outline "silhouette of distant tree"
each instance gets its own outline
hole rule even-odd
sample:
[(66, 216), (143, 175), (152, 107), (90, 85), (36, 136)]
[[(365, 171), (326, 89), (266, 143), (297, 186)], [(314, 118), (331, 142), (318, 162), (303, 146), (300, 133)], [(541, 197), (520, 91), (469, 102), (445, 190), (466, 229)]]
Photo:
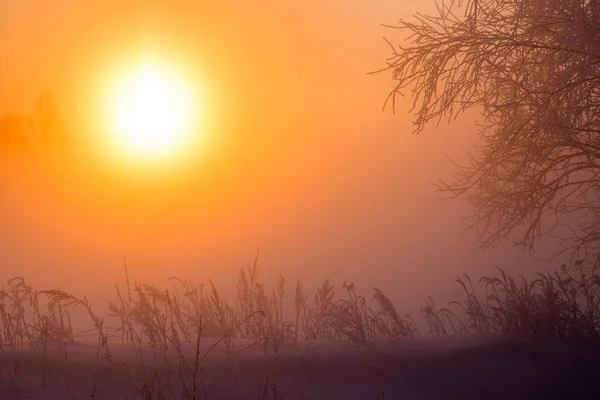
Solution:
[(52, 93), (48, 92), (39, 96), (36, 106), (35, 123), (40, 139), (40, 144), (44, 147), (64, 147), (66, 143), (65, 128), (65, 124), (58, 110), (57, 104)]
[(562, 245), (557, 254), (567, 251), (574, 256), (591, 260), (600, 266), (600, 2), (596, 0), (443, 0), (436, 3), (436, 15), (417, 14), (412, 20), (402, 20), (395, 27), (406, 33), (405, 41), (397, 46), (390, 43), (392, 54), (384, 71), (391, 71), (396, 85), (384, 104), (395, 103), (396, 95), (408, 91), (414, 98), (415, 132), (420, 133), (428, 122), (454, 118), (463, 111), (473, 107), (481, 111), (480, 140), (466, 165), (458, 166), (455, 180), (438, 182), (440, 190), (454, 197), (465, 197), (473, 207), (472, 224), (479, 236), (479, 242), (484, 248), (506, 240), (531, 251), (540, 238), (548, 236), (558, 237)]
[(65, 124), (60, 114), (55, 100), (51, 93), (45, 93), (40, 96), (36, 103), (35, 111), (32, 116), (19, 115), (12, 113), (6, 114), (0, 121), (0, 149), (7, 151), (22, 151), (27, 150), (34, 146), (41, 149), (56, 148), (64, 148), (67, 143), (67, 137), (65, 133)]
[(30, 149), (30, 144), (26, 129), (32, 125), (29, 118), (11, 113), (9, 113), (2, 117), (0, 121), (0, 150), (9, 151), (22, 151)]

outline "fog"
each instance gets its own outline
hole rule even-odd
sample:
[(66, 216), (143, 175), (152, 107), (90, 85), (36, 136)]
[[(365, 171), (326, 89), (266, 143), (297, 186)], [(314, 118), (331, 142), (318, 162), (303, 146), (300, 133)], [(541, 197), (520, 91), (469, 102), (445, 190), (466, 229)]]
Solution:
[[(394, 84), (389, 73), (366, 75), (383, 67), (390, 51), (382, 36), (398, 37), (398, 33), (382, 26), (434, 4), (419, 8), (392, 1), (348, 1), (262, 2), (260, 7), (246, 2), (222, 2), (211, 8), (186, 2), (93, 2), (28, 0), (3, 2), (0, 6), (0, 59), (9, 61), (0, 64), (0, 112), (31, 113), (37, 95), (52, 89), (71, 135), (83, 140), (93, 121), (88, 105), (91, 77), (86, 74), (98, 63), (109, 63), (111, 56), (133, 51), (139, 42), (177, 43), (179, 50), (200, 60), (219, 108), (211, 135), (226, 135), (229, 139), (210, 163), (195, 162), (179, 175), (161, 177), (159, 185), (131, 185), (132, 178), (110, 176), (84, 156), (64, 159), (29, 154), (3, 164), (0, 219), (0, 280), (22, 275), (36, 288), (61, 288), (101, 304), (124, 279), (123, 259), (125, 255), (132, 280), (164, 285), (170, 275), (214, 283), (226, 293), (233, 293), (239, 270), (250, 264), (258, 250), (263, 280), (271, 284), (280, 273), (287, 279), (288, 294), (299, 277), (309, 289), (328, 277), (334, 285), (352, 281), (364, 295), (374, 286), (384, 290), (401, 311), (415, 314), (430, 294), (442, 304), (460, 293), (454, 278), (466, 272), (476, 278), (493, 272), (496, 266), (527, 276), (557, 263), (547, 264), (507, 244), (485, 250), (477, 249), (474, 231), (463, 232), (471, 210), (464, 199), (442, 200), (432, 183), (450, 177), (455, 167), (444, 161), (447, 156), (460, 163), (476, 141), (476, 109), (450, 123), (431, 124), (422, 134), (412, 135), (411, 97), (398, 100), (395, 115), (390, 108), (382, 112), (383, 102)], [(152, 32), (150, 39), (139, 32)]]

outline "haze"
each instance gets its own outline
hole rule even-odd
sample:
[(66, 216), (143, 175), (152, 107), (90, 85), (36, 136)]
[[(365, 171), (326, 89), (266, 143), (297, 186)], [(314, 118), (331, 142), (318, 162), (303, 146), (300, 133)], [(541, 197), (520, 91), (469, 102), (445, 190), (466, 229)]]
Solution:
[[(411, 135), (410, 98), (397, 105), (396, 114), (380, 111), (392, 84), (389, 74), (366, 75), (383, 67), (390, 50), (381, 37), (397, 34), (381, 26), (426, 9), (396, 1), (326, 1), (280, 2), (104, 1), (100, 2), (9, 0), (0, 5), (0, 111), (29, 114), (39, 94), (51, 89), (79, 152), (66, 158), (26, 156), (2, 171), (0, 230), (0, 279), (23, 275), (35, 286), (68, 288), (72, 293), (102, 300), (123, 277), (122, 258), (126, 255), (133, 280), (159, 284), (174, 274), (202, 282), (210, 278), (226, 293), (234, 287), (238, 270), (250, 263), (259, 247), (262, 276), (268, 283), (281, 274), (291, 283), (300, 277), (308, 288), (329, 277), (333, 283), (355, 282), (359, 290), (379, 286), (403, 312), (412, 312), (432, 294), (443, 303), (459, 289), (452, 282), (458, 274), (486, 275), (497, 265), (527, 275), (546, 265), (508, 246), (485, 251), (475, 250), (473, 233), (461, 234), (469, 208), (463, 200), (441, 201), (431, 183), (452, 173), (452, 165), (443, 162), (445, 154), (459, 162), (474, 143), (476, 111), (449, 125), (431, 126), (420, 136)], [(115, 62), (152, 47), (194, 68), (205, 85), (211, 124), (204, 129), (211, 143), (185, 162), (162, 170), (140, 171), (100, 157), (93, 139), (96, 114), (93, 104), (99, 76)]]

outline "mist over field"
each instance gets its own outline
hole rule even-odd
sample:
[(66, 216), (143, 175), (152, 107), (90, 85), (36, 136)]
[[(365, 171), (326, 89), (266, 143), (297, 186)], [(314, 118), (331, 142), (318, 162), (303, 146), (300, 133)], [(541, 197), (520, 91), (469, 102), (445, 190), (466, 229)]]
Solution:
[(219, 2), (142, 0), (83, 2), (76, 0), (10, 0), (0, 3), (0, 399), (100, 398), (228, 399), (339, 398), (474, 399), (597, 398), (600, 315), (598, 153), (600, 7), (595, 1), (487, 1), (407, 3), (389, 0)]
[[(462, 233), (471, 210), (463, 200), (445, 201), (432, 184), (455, 171), (446, 156), (460, 163), (475, 141), (475, 113), (468, 113), (451, 125), (430, 126), (420, 135), (411, 135), (410, 99), (401, 100), (395, 113), (380, 110), (391, 87), (387, 73), (366, 75), (382, 67), (388, 48), (382, 37), (391, 31), (377, 24), (389, 24), (416, 11), (392, 2), (345, 2), (342, 7), (313, 1), (295, 5), (269, 4), (260, 9), (239, 7), (230, 15), (225, 5), (206, 11), (203, 6), (155, 4), (145, 15), (134, 6), (84, 5), (73, 1), (58, 9), (50, 2), (11, 2), (2, 13), (0, 44), (4, 58), (12, 61), (0, 66), (1, 83), (0, 109), (29, 114), (39, 93), (51, 88), (71, 134), (82, 142), (86, 134), (85, 111), (76, 108), (89, 97), (81, 86), (81, 70), (119, 44), (118, 35), (128, 33), (131, 42), (143, 41), (142, 26), (160, 26), (161, 35), (176, 43), (185, 42), (210, 69), (225, 65), (219, 81), (231, 82), (227, 94), (236, 104), (229, 108), (241, 142), (223, 151), (222, 165), (206, 167), (226, 172), (224, 178), (204, 177), (202, 169), (183, 182), (169, 176), (163, 186), (144, 187), (128, 184), (127, 177), (107, 177), (84, 160), (23, 161), (2, 171), (1, 268), (3, 281), (17, 272), (36, 284), (70, 288), (100, 300), (104, 291), (111, 293), (113, 283), (123, 279), (122, 257), (127, 255), (131, 275), (137, 280), (160, 283), (173, 274), (205, 282), (209, 277), (226, 290), (240, 269), (251, 263), (258, 247), (263, 277), (272, 282), (281, 273), (291, 283), (299, 278), (311, 287), (328, 277), (338, 285), (347, 280), (366, 290), (377, 285), (405, 310), (416, 310), (429, 294), (444, 300), (457, 290), (451, 280), (464, 272), (477, 277), (488, 273), (496, 266), (527, 275), (546, 265), (506, 245), (485, 252), (475, 248), (474, 232)], [(255, 106), (253, 117), (235, 111), (246, 104)], [(265, 56), (253, 61), (252, 54), (258, 50)], [(34, 13), (31, 7), (43, 7), (47, 12)], [(312, 28), (305, 33), (308, 16)], [(254, 18), (241, 18), (249, 12)]]

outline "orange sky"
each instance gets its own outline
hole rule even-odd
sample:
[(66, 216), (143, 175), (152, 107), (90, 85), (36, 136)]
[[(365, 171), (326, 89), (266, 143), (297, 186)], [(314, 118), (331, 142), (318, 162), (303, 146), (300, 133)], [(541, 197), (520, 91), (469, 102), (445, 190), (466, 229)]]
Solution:
[[(418, 137), (411, 135), (410, 99), (400, 102), (396, 117), (380, 108), (392, 84), (389, 75), (366, 76), (366, 72), (381, 68), (390, 51), (381, 36), (395, 34), (380, 26), (417, 11), (417, 6), (389, 0), (285, 1), (149, 1), (7, 0), (0, 7), (0, 112), (31, 113), (37, 95), (52, 89), (78, 148), (76, 155), (64, 160), (21, 160), (21, 172), (3, 171), (2, 214), (0, 218), (0, 277), (22, 274), (49, 284), (93, 279), (110, 290), (112, 279), (121, 279), (120, 258), (127, 253), (136, 279), (161, 279), (176, 274), (202, 279), (213, 276), (218, 282), (249, 263), (259, 246), (266, 276), (283, 273), (292, 281), (300, 277), (312, 282), (327, 278), (357, 282), (359, 287), (380, 286), (399, 301), (423, 299), (434, 291), (453, 288), (452, 279), (462, 272), (489, 271), (493, 265), (521, 266), (530, 259), (507, 248), (486, 253), (473, 250), (473, 235), (460, 235), (461, 219), (469, 210), (464, 202), (439, 202), (430, 182), (450, 174), (449, 166), (440, 162), (444, 152), (460, 160), (474, 138), (472, 120), (464, 118), (449, 126), (432, 127)], [(97, 111), (90, 105), (104, 68), (149, 46), (188, 62), (207, 83), (213, 121), (205, 133), (215, 143), (194, 160), (175, 169), (142, 175), (98, 161), (92, 139)]]

